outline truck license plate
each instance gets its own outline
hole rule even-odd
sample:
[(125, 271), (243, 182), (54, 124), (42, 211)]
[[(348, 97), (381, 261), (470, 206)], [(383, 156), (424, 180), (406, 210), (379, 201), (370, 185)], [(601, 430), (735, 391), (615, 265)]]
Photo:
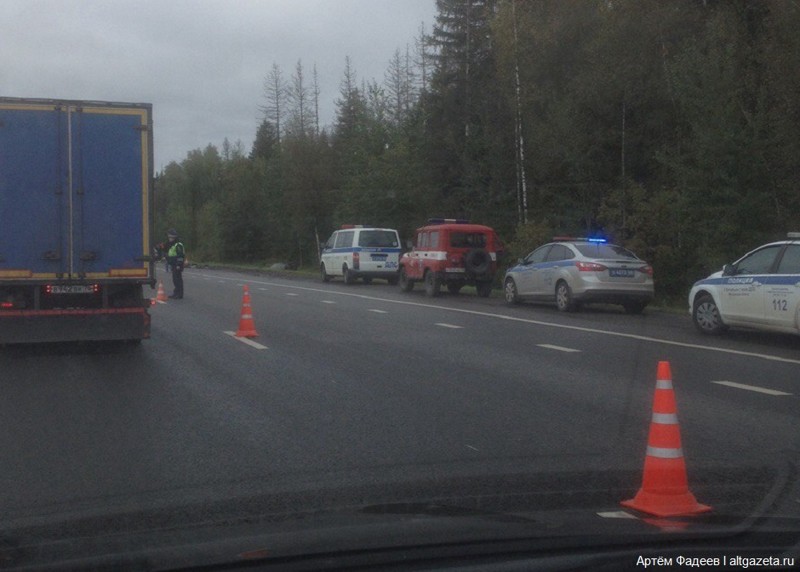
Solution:
[(51, 292), (54, 294), (89, 294), (93, 293), (93, 287), (90, 285), (53, 285), (51, 288)]

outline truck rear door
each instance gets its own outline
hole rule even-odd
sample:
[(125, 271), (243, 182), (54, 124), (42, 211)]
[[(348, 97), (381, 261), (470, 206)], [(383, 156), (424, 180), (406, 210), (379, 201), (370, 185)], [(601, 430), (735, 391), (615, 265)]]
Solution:
[(9, 279), (54, 278), (68, 272), (68, 192), (65, 174), (68, 170), (67, 133), (67, 117), (54, 106), (0, 103), (0, 278)]
[(73, 191), (72, 220), (71, 272), (90, 279), (120, 277), (147, 276), (147, 265), (142, 258), (149, 253), (148, 233), (148, 174), (147, 137), (148, 117), (144, 109), (125, 109), (98, 106), (70, 110)]
[(149, 105), (92, 104), (2, 99), (0, 105), (0, 279), (83, 279), (148, 278), (152, 272), (146, 257), (149, 253), (151, 146)]

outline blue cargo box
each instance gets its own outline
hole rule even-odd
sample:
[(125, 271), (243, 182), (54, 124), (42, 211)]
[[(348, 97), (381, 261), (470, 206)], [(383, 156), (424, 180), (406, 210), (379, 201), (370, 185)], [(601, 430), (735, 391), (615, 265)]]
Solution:
[(153, 267), (150, 261), (152, 214), (152, 109), (150, 104), (139, 104), (0, 98), (0, 283), (69, 281), (76, 280), (153, 282)]

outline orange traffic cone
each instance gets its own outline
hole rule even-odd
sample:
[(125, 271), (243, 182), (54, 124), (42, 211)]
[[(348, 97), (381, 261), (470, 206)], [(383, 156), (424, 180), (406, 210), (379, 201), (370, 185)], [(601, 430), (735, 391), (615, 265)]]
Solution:
[(652, 417), (645, 460), (642, 486), (633, 499), (622, 501), (621, 505), (646, 513), (662, 517), (689, 515), (710, 511), (711, 507), (699, 503), (689, 490), (686, 468), (682, 450), (680, 434), (676, 411), (676, 405), (669, 362), (662, 361), (658, 363), (657, 378)]
[(158, 286), (157, 296), (156, 301), (166, 303), (168, 299), (163, 287), (163, 284), (160, 280)]
[(241, 315), (239, 327), (235, 335), (238, 337), (244, 337), (248, 338), (255, 337), (259, 335), (255, 329), (251, 308), (249, 289), (246, 284), (244, 288)]

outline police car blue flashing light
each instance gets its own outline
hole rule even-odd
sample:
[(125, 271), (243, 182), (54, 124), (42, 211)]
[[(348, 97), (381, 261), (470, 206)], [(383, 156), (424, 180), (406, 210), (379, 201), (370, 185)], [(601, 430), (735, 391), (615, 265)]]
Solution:
[(604, 244), (608, 242), (607, 239), (598, 237), (582, 237), (560, 236), (556, 236), (551, 239), (555, 242), (588, 242), (593, 243)]

